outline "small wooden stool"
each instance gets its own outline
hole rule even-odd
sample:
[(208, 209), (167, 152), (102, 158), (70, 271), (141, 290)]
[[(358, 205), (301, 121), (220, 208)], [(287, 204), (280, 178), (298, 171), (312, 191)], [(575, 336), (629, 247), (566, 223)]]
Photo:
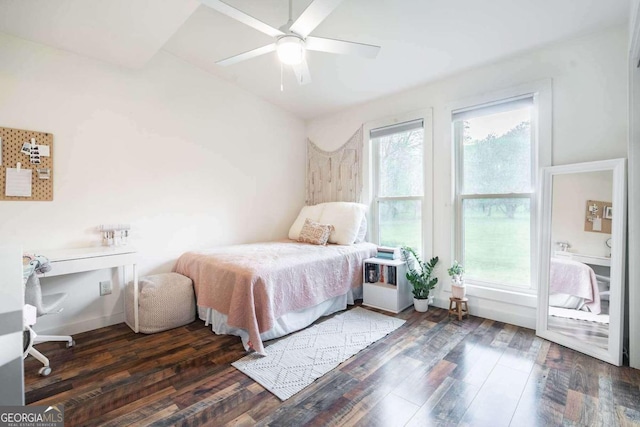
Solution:
[(460, 322), (464, 316), (468, 316), (469, 313), (468, 308), (468, 299), (466, 298), (459, 299), (459, 298), (450, 297), (449, 315), (453, 314), (457, 316)]

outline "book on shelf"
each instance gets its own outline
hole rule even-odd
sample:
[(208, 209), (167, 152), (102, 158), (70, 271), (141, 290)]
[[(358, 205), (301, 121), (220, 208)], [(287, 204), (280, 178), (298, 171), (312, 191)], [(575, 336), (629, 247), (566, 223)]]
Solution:
[(394, 266), (387, 266), (387, 283), (390, 285), (397, 285), (397, 268)]
[(397, 248), (380, 246), (377, 249), (377, 254), (376, 256), (377, 258), (393, 260), (394, 259), (401, 259), (401, 253), (400, 248)]

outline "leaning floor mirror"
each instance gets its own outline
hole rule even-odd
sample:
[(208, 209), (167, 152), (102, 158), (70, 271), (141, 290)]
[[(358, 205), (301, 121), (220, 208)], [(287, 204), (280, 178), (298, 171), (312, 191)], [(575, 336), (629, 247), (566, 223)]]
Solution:
[(544, 338), (618, 366), (622, 363), (625, 238), (626, 190), (625, 159), (616, 159), (587, 163), (549, 167), (544, 170), (542, 211), (540, 279), (538, 302), (537, 334)]

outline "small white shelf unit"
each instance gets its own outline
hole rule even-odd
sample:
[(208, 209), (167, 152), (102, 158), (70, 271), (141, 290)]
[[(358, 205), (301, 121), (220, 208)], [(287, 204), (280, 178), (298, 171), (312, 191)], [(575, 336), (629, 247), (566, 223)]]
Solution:
[(413, 303), (413, 298), (410, 286), (406, 278), (406, 263), (401, 260), (390, 260), (378, 258), (370, 258), (363, 261), (363, 305), (388, 311), (398, 313), (402, 311)]

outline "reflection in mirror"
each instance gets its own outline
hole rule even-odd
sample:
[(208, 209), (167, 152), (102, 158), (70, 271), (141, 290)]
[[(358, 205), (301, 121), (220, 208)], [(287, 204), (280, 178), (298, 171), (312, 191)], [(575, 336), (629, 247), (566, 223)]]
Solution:
[(625, 225), (626, 200), (625, 165), (624, 158), (570, 165), (555, 166), (544, 169), (542, 200), (542, 219), (540, 239), (540, 279), (538, 297), (538, 314), (536, 331), (539, 336), (581, 352), (619, 366), (622, 362), (622, 326), (624, 293)]
[(576, 338), (591, 346), (596, 346), (607, 351), (609, 334), (609, 304), (611, 268), (610, 250), (607, 242), (611, 237), (613, 182), (613, 171), (596, 171), (589, 172), (553, 175), (552, 184), (550, 269), (549, 274), (548, 329), (566, 336)]

